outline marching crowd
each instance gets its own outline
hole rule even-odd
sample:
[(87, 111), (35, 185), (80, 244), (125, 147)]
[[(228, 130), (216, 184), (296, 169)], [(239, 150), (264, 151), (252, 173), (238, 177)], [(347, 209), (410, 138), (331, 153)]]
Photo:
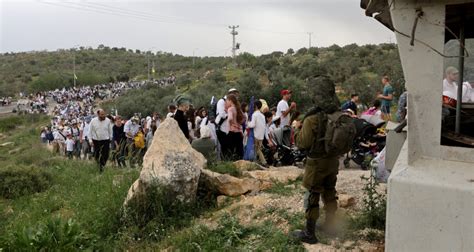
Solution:
[[(36, 94), (43, 100), (50, 96), (57, 104), (52, 110), (51, 127), (45, 127), (41, 133), (42, 142), (51, 144), (54, 152), (63, 154), (70, 158), (87, 159), (95, 157), (102, 171), (111, 153), (113, 162), (118, 167), (133, 166), (141, 163), (144, 154), (151, 143), (154, 133), (163, 119), (170, 118), (176, 120), (182, 132), (194, 148), (204, 154), (208, 160), (238, 160), (244, 158), (245, 148), (252, 128), (254, 157), (262, 166), (269, 166), (272, 154), (275, 150), (277, 143), (272, 137), (272, 132), (279, 128), (292, 128), (291, 142), (294, 143), (293, 130), (301, 119), (295, 102), (291, 102), (292, 92), (286, 89), (280, 91), (281, 98), (276, 107), (269, 107), (265, 99), (257, 99), (251, 104), (239, 101), (239, 91), (232, 87), (220, 100), (213, 97), (208, 107), (194, 108), (189, 98), (179, 95), (168, 107), (168, 114), (163, 118), (157, 112), (143, 118), (136, 115), (130, 118), (123, 118), (119, 115), (108, 115), (102, 110), (95, 111), (95, 101), (119, 96), (126, 89), (141, 87), (145, 82), (124, 82), (87, 87), (66, 89)], [(359, 116), (367, 120), (389, 120), (391, 103), (394, 93), (387, 76), (382, 81), (384, 88), (383, 93), (378, 94), (372, 107), (358, 115), (358, 94), (353, 94), (350, 99), (342, 105), (341, 109), (355, 117)]]

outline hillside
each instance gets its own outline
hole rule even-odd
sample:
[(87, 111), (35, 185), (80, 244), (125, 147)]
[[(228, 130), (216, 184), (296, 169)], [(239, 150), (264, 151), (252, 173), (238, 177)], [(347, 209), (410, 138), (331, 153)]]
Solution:
[[(53, 89), (65, 86), (73, 86), (73, 60), (75, 55), (77, 79), (78, 85), (91, 85), (104, 82), (147, 78), (148, 62), (155, 65), (157, 79), (173, 73), (177, 74), (177, 90), (173, 94), (186, 91), (193, 95), (197, 92), (205, 92), (208, 96), (211, 89), (213, 95), (221, 96), (226, 87), (238, 85), (242, 88), (244, 97), (261, 94), (272, 99), (280, 88), (290, 88), (304, 96), (306, 90), (305, 81), (308, 77), (319, 74), (327, 74), (333, 78), (343, 91), (342, 97), (354, 92), (360, 93), (363, 102), (370, 103), (376, 91), (381, 90), (380, 75), (391, 75), (397, 95), (401, 92), (404, 84), (403, 76), (397, 48), (395, 44), (368, 45), (360, 46), (352, 44), (342, 47), (335, 45), (325, 48), (302, 48), (296, 51), (289, 49), (285, 52), (279, 52), (258, 56), (247, 53), (239, 54), (233, 63), (232, 58), (218, 57), (196, 57), (193, 68), (193, 58), (161, 52), (145, 52), (123, 48), (110, 48), (102, 45), (97, 48), (80, 48), (76, 50), (59, 50), (52, 52), (7, 53), (0, 55), (0, 96), (12, 95), (21, 91), (30, 92)], [(202, 98), (198, 98), (197, 105), (211, 97)], [(308, 98), (301, 97), (303, 105)]]

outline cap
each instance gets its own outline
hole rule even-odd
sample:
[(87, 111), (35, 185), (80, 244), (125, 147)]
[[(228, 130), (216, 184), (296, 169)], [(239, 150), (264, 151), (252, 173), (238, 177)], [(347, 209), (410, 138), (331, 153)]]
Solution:
[(239, 91), (235, 88), (232, 88), (228, 90), (228, 93), (237, 92)]
[(281, 96), (293, 93), (289, 90), (285, 89), (286, 90), (281, 90), (280, 95), (281, 93)]

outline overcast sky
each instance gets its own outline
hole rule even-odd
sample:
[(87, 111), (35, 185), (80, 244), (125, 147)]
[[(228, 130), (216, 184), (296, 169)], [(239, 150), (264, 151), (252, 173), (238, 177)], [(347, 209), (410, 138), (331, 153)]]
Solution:
[(96, 47), (101, 44), (132, 49), (162, 51), (188, 55), (209, 56), (230, 55), (232, 43), (229, 25), (239, 25), (237, 39), (241, 46), (240, 53), (245, 51), (258, 55), (275, 51), (285, 51), (289, 48), (297, 49), (308, 46), (309, 42), (308, 32), (312, 32), (312, 46), (344, 45), (353, 43), (362, 44), (375, 44), (395, 41), (393, 33), (374, 20), (365, 16), (363, 11), (359, 6), (359, 0), (290, 0), (283, 1), (243, 0), (223, 0), (217, 1), (201, 0), (107, 1), (94, 0), (84, 1), (30, 0), (0, 0), (0, 52), (42, 50), (55, 50), (61, 48), (70, 48), (78, 45)]

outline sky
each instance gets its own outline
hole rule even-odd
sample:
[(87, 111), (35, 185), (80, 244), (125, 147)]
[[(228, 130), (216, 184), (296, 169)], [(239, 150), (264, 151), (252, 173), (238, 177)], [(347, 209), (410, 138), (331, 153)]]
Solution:
[(246, 52), (258, 55), (279, 51), (285, 52), (289, 48), (297, 49), (309, 46), (309, 38), (311, 33), (311, 45), (320, 47), (336, 44), (341, 46), (354, 43), (360, 44), (374, 44), (395, 42), (393, 33), (373, 19), (364, 15), (364, 11), (359, 6), (359, 0), (224, 0), (217, 1), (205, 0), (138, 0), (134, 1), (74, 0), (61, 1), (55, 0), (0, 0), (0, 53), (13, 52), (65, 49), (82, 46), (95, 48), (101, 44), (112, 47), (169, 52), (189, 56), (231, 56), (232, 38), (229, 26), (238, 24), (236, 40), (241, 46), (237, 53)]

